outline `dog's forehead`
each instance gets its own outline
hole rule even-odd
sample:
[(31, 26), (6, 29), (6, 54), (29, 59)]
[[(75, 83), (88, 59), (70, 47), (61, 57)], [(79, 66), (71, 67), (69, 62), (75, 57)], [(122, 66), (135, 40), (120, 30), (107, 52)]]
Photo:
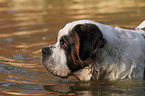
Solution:
[(75, 26), (79, 24), (86, 24), (87, 23), (96, 24), (96, 22), (89, 20), (78, 20), (80, 21), (76, 21), (66, 24), (64, 28), (59, 31), (58, 36), (58, 41), (62, 36), (66, 35), (70, 35), (69, 34), (72, 30), (74, 27)]
[(62, 36), (70, 34), (68, 33), (71, 32), (72, 28), (72, 24), (70, 23), (68, 24), (64, 27), (64, 28), (59, 31), (58, 35), (58, 39), (60, 39)]

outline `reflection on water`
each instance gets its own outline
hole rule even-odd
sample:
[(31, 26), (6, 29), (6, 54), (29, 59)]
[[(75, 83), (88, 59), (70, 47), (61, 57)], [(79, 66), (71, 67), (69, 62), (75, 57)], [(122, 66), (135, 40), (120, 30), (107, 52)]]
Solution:
[(41, 48), (50, 44), (54, 44), (57, 34), (58, 30), (63, 27), (67, 23), (75, 20), (82, 19), (89, 19), (113, 26), (118, 26), (131, 29), (135, 28), (139, 23), (145, 20), (145, 1), (143, 0), (89, 0), (27, 0), (0, 0), (0, 96), (21, 95), (38, 95), (42, 96), (45, 95), (53, 96), (60, 95), (64, 95), (97, 96), (125, 96), (129, 95), (138, 96), (145, 94), (145, 80), (133, 80), (111, 81), (113, 82), (105, 81), (79, 82), (76, 78), (72, 77), (68, 79), (63, 79), (55, 77), (48, 73), (45, 69), (40, 63), (41, 55)]
[(83, 82), (80, 83), (80, 82), (73, 83), (73, 85), (69, 84), (68, 86), (67, 84), (61, 85), (45, 85), (44, 88), (45, 90), (53, 92), (61, 93), (69, 95), (71, 94), (72, 95), (77, 95), (82, 94), (84, 96), (93, 95), (96, 96), (115, 96), (113, 95), (121, 96), (125, 96), (132, 95), (141, 96), (144, 92), (145, 87), (144, 89), (144, 87), (138, 87), (143, 84), (144, 85), (142, 80), (127, 80), (123, 81), (123, 80), (121, 81), (110, 82), (102, 81), (97, 81), (85, 83)]

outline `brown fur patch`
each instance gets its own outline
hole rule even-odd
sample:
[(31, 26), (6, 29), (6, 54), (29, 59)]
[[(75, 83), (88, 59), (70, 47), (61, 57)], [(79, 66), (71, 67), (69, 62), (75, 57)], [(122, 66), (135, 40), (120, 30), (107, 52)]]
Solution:
[[(103, 36), (101, 32), (98, 28), (97, 26), (90, 24), (86, 24), (82, 25), (77, 25), (73, 28), (72, 32), (70, 32), (69, 36), (65, 36), (68, 38), (68, 48), (64, 50), (66, 50), (67, 62), (67, 64), (69, 68), (72, 72), (75, 71), (76, 71), (85, 67), (91, 64), (93, 64), (93, 62), (95, 57), (94, 53), (95, 55), (96, 50), (102, 46), (103, 44)], [(87, 53), (84, 53), (85, 52)]]

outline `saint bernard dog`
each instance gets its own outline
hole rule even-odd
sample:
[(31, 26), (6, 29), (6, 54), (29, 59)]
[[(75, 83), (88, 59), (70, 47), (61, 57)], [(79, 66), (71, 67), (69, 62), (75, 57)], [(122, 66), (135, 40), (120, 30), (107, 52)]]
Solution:
[(59, 31), (56, 44), (52, 45), (49, 46), (42, 49), (42, 63), (48, 71), (54, 75), (59, 77), (66, 78), (72, 75), (83, 81), (96, 80), (104, 79), (111, 80), (130, 78), (143, 78), (144, 76), (145, 60), (145, 43), (144, 32), (143, 30), (142, 35), (140, 31), (134, 30), (136, 31), (125, 29), (124, 29), (117, 27), (112, 27), (107, 25), (101, 24), (97, 22), (88, 20), (79, 20), (66, 24), (64, 28)]

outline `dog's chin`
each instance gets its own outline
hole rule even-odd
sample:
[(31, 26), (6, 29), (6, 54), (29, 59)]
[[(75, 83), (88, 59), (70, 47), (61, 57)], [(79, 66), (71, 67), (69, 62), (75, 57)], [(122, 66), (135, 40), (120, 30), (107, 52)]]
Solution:
[(51, 72), (51, 74), (57, 77), (64, 78), (62, 79), (66, 79), (71, 75), (64, 75), (56, 74)]
[(70, 72), (68, 73), (63, 72), (65, 71), (62, 71), (58, 70), (60, 71), (52, 70), (50, 71), (49, 72), (55, 76), (62, 78), (68, 78), (70, 76)]

